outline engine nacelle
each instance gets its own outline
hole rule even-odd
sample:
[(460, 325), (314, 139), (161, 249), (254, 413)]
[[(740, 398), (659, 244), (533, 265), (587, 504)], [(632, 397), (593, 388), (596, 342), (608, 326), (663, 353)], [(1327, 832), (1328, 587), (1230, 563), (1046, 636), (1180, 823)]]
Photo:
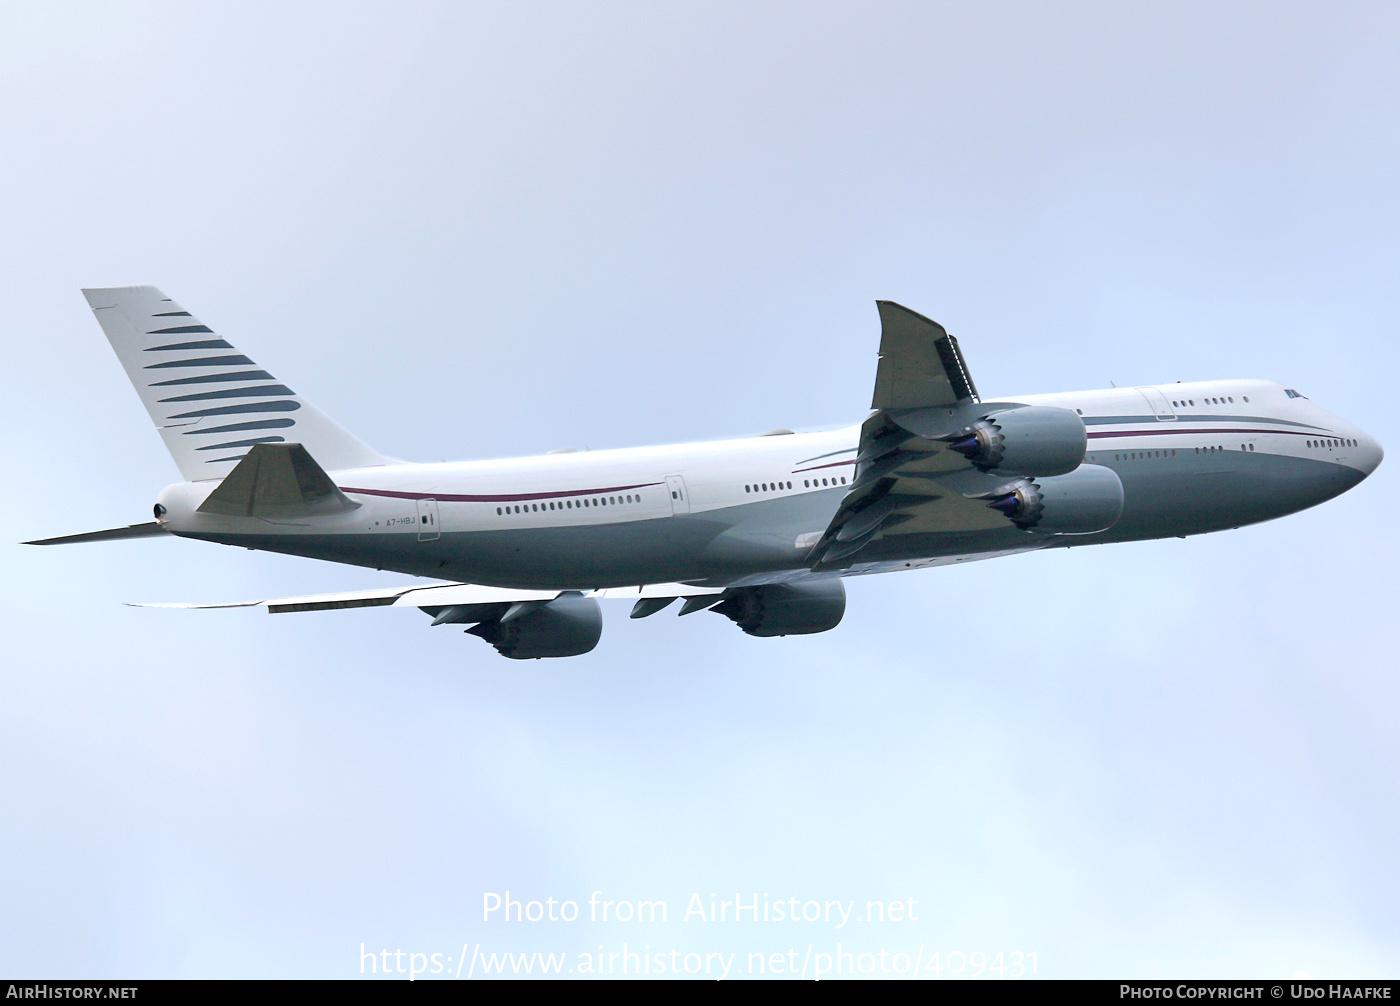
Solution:
[(1069, 534), (1087, 534), (1106, 530), (1118, 521), (1124, 507), (1124, 496), (1121, 482), (1116, 472), (1103, 466), (1082, 465), (1069, 474), (1051, 477), (1019, 480), (989, 502), (988, 506), (1003, 513), (1019, 528), (1030, 532)]
[(839, 577), (800, 583), (767, 585), (740, 588), (711, 610), (730, 618), (747, 634), (764, 637), (817, 633), (832, 629), (842, 620), (845, 608), (845, 590)]
[(574, 656), (589, 652), (598, 644), (602, 629), (602, 614), (597, 601), (577, 593), (566, 593), (551, 601), (524, 602), (514, 605), (497, 619), (483, 622), (465, 631), (483, 638), (492, 645), (504, 656), (514, 659), (527, 659)]
[(965, 456), (981, 471), (1036, 476), (1058, 476), (1072, 472), (1083, 463), (1087, 446), (1087, 435), (1082, 418), (1072, 410), (1040, 406), (1027, 406), (989, 414), (959, 433), (949, 447)]

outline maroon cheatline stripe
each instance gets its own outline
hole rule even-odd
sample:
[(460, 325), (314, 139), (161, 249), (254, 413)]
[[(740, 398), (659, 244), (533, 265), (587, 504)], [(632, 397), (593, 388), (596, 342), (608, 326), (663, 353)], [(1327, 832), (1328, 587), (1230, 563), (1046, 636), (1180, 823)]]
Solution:
[(1094, 439), (1145, 436), (1217, 434), (1277, 434), (1294, 435), (1317, 439), (1334, 438), (1332, 434), (1312, 431), (1299, 431), (1272, 429), (1183, 428), (1163, 429), (1155, 428), (1147, 430), (1134, 430), (1110, 432), (1092, 432), (1087, 434), (1087, 438)]
[(794, 474), (807, 471), (812, 471), (835, 467), (856, 465), (854, 458), (850, 460), (842, 461), (819, 466), (815, 466), (808, 468), (792, 470)]
[(578, 490), (564, 490), (552, 492), (517, 494), (496, 494), (480, 495), (410, 492), (344, 487), (339, 487), (341, 492), (403, 499), (424, 500), (430, 499), (442, 502), (485, 502), (489, 503), (523, 501), (568, 497), (582, 497), (663, 485), (665, 483), (658, 482)]

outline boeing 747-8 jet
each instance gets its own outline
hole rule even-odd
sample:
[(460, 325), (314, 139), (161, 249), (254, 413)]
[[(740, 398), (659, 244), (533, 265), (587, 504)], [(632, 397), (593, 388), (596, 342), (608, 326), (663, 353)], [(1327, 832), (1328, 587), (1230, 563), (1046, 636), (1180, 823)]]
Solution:
[(410, 464), (383, 456), (347, 432), (153, 286), (83, 291), (185, 479), (161, 491), (151, 523), (33, 542), (40, 545), (170, 535), (401, 572), (440, 582), (350, 593), (190, 607), (267, 606), (272, 613), (377, 606), (418, 606), (438, 625), (456, 623), (516, 659), (578, 655), (595, 648), (603, 625), (598, 599), (631, 598), (633, 618), (649, 616), (679, 600), (681, 615), (710, 609), (755, 637), (810, 633), (833, 629), (845, 613), (845, 577), (913, 569), (1041, 549), (1200, 534), (1272, 519), (1324, 502), (1356, 485), (1377, 467), (1384, 452), (1374, 439), (1292, 389), (1264, 380), (1232, 380), (980, 399), (957, 342), (938, 324), (893, 302), (877, 302), (882, 329), (871, 414), (863, 423), (832, 432), (767, 434), (747, 439), (440, 464)]

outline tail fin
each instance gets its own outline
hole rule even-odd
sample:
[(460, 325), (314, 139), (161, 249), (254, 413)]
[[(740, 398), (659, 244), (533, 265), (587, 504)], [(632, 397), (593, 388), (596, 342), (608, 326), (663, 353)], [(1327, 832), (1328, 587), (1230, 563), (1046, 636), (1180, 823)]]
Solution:
[(391, 463), (310, 405), (153, 286), (82, 290), (186, 481), (221, 480), (257, 444), (292, 441), (304, 444), (327, 469), (337, 470)]

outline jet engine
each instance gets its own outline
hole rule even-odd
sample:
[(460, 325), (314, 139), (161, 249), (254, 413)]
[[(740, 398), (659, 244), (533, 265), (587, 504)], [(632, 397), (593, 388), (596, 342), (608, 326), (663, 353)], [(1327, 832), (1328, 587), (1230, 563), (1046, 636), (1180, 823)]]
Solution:
[(566, 592), (553, 600), (516, 602), (497, 618), (481, 622), (466, 631), (490, 642), (502, 656), (515, 659), (574, 656), (589, 652), (598, 644), (602, 629), (602, 614), (597, 601), (573, 592)]
[(964, 455), (979, 469), (986, 472), (1040, 476), (1059, 476), (1072, 472), (1083, 462), (1087, 446), (1086, 430), (1082, 418), (1073, 411), (1054, 407), (1026, 406), (989, 414), (951, 437), (950, 449)]
[(746, 633), (753, 636), (766, 637), (816, 633), (832, 629), (842, 620), (845, 608), (845, 590), (839, 577), (816, 581), (737, 588), (724, 600), (710, 609), (731, 619)]
[(1068, 534), (1086, 534), (1105, 530), (1115, 524), (1121, 515), (1124, 503), (1122, 484), (1116, 472), (1106, 467), (1086, 464), (1065, 475), (1031, 479), (1020, 479), (992, 497), (986, 505), (1003, 513), (1020, 529), (1034, 532)]

